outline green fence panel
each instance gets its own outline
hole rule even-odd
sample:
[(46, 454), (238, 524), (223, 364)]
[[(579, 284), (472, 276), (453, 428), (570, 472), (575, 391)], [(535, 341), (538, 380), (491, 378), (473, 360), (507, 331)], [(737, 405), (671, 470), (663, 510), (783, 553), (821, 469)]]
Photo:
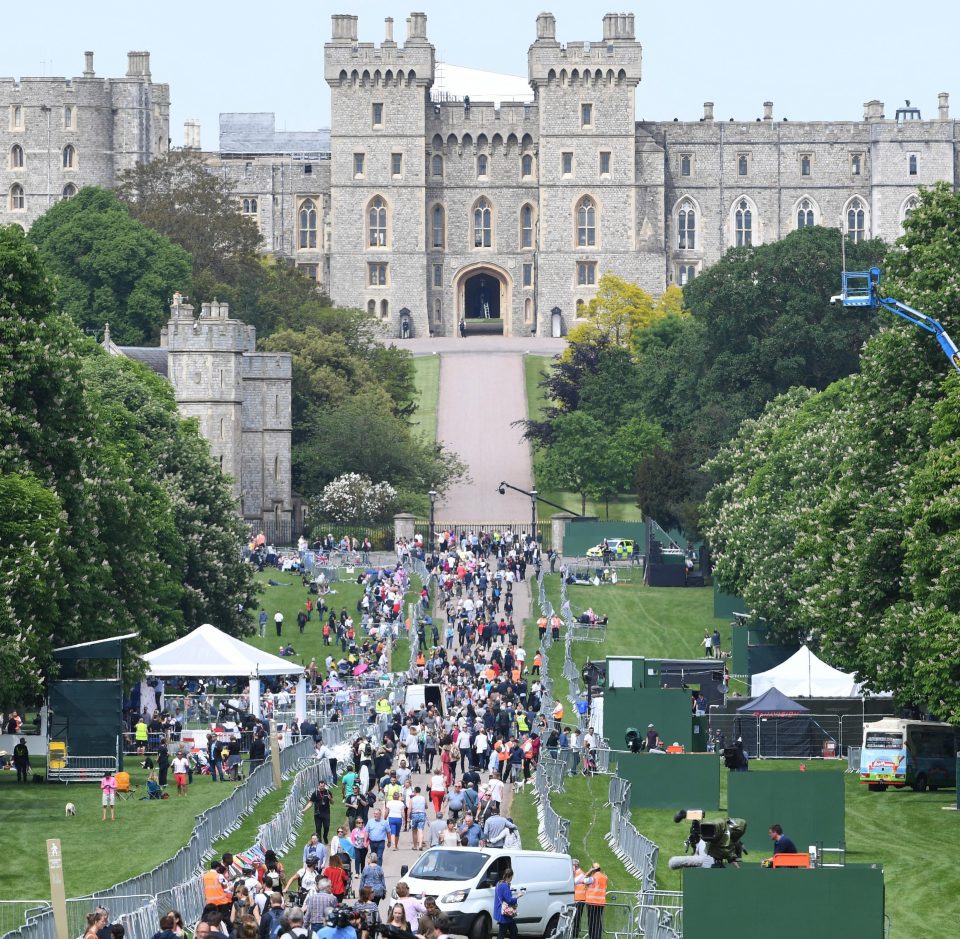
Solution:
[(582, 556), (591, 548), (608, 538), (631, 539), (640, 543), (640, 554), (646, 554), (646, 522), (618, 522), (582, 521), (570, 520), (565, 523), (563, 546), (563, 554), (568, 557)]
[(716, 939), (723, 936), (734, 936), (740, 939), (884, 939), (884, 884), (882, 867), (869, 865), (848, 865), (842, 868), (792, 869), (765, 869), (746, 864), (742, 869), (727, 868), (721, 871), (690, 869), (683, 873), (683, 939)]
[(739, 596), (726, 593), (721, 590), (714, 583), (713, 610), (713, 614), (715, 618), (732, 619), (734, 613), (743, 613), (747, 612), (744, 600)]
[(744, 843), (749, 850), (772, 855), (772, 844), (767, 831), (772, 824), (779, 824), (801, 851), (806, 851), (809, 845), (821, 843), (828, 848), (836, 847), (845, 841), (845, 804), (844, 773), (831, 771), (791, 772), (750, 771), (745, 773), (730, 772), (728, 778), (728, 811), (731, 816), (747, 819), (748, 827)]
[(618, 755), (617, 766), (618, 775), (631, 782), (630, 808), (694, 809), (717, 810), (720, 804), (720, 759), (712, 754), (628, 754)]
[[(682, 689), (640, 688), (608, 688), (604, 695), (604, 735), (608, 738), (613, 749), (623, 749), (627, 728), (635, 728), (645, 735), (649, 723), (653, 724), (667, 746), (677, 741), (687, 751), (692, 750), (694, 720), (691, 714), (690, 696)], [(705, 723), (707, 718), (701, 718), (699, 722)]]

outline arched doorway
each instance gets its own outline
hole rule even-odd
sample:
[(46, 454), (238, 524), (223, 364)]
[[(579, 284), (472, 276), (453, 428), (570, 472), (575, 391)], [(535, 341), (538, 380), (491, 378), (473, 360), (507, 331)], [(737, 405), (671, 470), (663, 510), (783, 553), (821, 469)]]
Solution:
[(498, 334), (510, 335), (511, 331), (512, 279), (506, 270), (488, 263), (480, 263), (466, 266), (456, 275), (454, 284), (456, 293), (458, 329), (459, 335)]

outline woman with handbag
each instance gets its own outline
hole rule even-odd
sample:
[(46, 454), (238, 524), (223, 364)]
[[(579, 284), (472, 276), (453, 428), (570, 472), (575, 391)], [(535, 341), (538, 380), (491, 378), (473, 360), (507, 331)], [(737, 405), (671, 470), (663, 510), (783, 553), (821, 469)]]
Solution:
[(498, 925), (498, 939), (504, 939), (508, 937), (512, 939), (519, 939), (516, 921), (517, 905), (525, 890), (523, 889), (514, 894), (511, 887), (514, 871), (509, 868), (504, 871), (503, 877), (496, 887), (494, 901), (494, 918)]

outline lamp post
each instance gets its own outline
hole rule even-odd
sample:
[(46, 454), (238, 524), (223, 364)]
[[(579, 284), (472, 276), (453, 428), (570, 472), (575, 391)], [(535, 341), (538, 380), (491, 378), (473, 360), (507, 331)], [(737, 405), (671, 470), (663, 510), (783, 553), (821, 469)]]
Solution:
[(537, 505), (538, 493), (536, 489), (532, 489), (530, 492), (531, 504), (531, 538), (534, 543), (537, 541), (536, 533), (537, 517)]
[(427, 493), (430, 499), (429, 539), (427, 548), (432, 558), (433, 553), (433, 548), (435, 541), (434, 527), (435, 505), (438, 494), (436, 490), (432, 489)]

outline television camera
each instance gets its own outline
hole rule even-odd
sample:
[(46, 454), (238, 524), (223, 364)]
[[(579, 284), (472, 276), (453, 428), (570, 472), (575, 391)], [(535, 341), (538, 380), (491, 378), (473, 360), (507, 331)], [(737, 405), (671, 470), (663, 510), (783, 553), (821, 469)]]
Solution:
[[(742, 842), (747, 826), (745, 819), (724, 817), (706, 818), (703, 809), (679, 810), (674, 816), (674, 822), (678, 824), (685, 820), (690, 820), (690, 829), (684, 844), (685, 852), (692, 851), (694, 856), (677, 856), (669, 858), (669, 866), (672, 870), (687, 867), (723, 867), (728, 864), (738, 868), (742, 856), (748, 853)], [(698, 848), (702, 842), (703, 848)]]

